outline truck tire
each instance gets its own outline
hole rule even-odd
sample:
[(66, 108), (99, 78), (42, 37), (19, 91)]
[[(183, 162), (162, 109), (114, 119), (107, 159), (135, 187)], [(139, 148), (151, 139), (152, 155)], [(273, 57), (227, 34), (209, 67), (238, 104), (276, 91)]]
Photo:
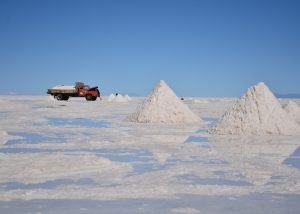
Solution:
[(93, 96), (92, 99), (92, 101), (95, 101), (97, 98), (97, 96)]
[(92, 101), (93, 97), (91, 94), (87, 94), (86, 97), (87, 102), (88, 101)]
[(64, 99), (64, 98), (63, 94), (57, 94), (56, 97), (57, 100), (60, 101)]
[(69, 95), (68, 97), (67, 95), (63, 97), (63, 100), (67, 101), (69, 99)]

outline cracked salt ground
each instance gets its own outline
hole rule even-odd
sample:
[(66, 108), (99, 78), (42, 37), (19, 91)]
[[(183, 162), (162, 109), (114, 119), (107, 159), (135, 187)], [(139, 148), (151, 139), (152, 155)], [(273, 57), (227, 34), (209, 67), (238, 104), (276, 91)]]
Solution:
[(149, 162), (151, 163), (143, 163), (133, 164), (133, 171), (128, 175), (130, 176), (138, 174), (141, 174), (153, 171), (160, 170), (164, 169), (164, 166), (161, 165), (154, 162)]
[(216, 124), (217, 123), (219, 119), (218, 118), (208, 117), (204, 117), (202, 118), (208, 126), (209, 128)]
[(222, 196), (210, 196), (210, 197), (198, 195), (180, 195), (174, 199), (135, 199), (106, 201), (88, 200), (37, 200), (23, 201), (19, 200), (15, 201), (0, 201), (0, 209), (5, 213), (41, 213), (45, 214), (64, 213), (80, 214), (85, 213), (95, 214), (102, 213), (128, 213), (132, 214), (139, 213), (149, 213), (153, 214), (162, 213), (186, 213), (209, 213), (252, 214), (254, 212), (257, 214), (264, 214), (268, 213), (277, 214), (293, 214), (299, 207), (300, 195), (278, 194), (251, 194), (249, 195), (232, 197)]
[(42, 183), (26, 184), (18, 182), (14, 182), (0, 183), (0, 189), (6, 190), (6, 191), (10, 190), (21, 189), (38, 189), (36, 188), (43, 189), (52, 189), (62, 185), (80, 185), (78, 186), (87, 185), (94, 185), (95, 183), (95, 181), (93, 179), (89, 178), (82, 178), (77, 180), (67, 179), (59, 179), (47, 181)]
[(151, 160), (153, 160), (153, 158), (152, 154), (148, 151), (144, 149), (132, 149), (118, 148), (116, 149), (101, 149), (93, 150), (92, 152), (96, 154), (98, 156), (107, 158), (113, 161), (122, 162), (147, 162)]
[(189, 156), (184, 159), (169, 158), (165, 163), (163, 166), (168, 166), (175, 165), (181, 163), (188, 163), (201, 164), (206, 165), (204, 164), (211, 165), (209, 164), (214, 165), (223, 165), (228, 164), (230, 163), (226, 161), (213, 156), (211, 157), (206, 156), (205, 158), (197, 156)]
[[(204, 123), (199, 125), (149, 124), (140, 124), (123, 122), (127, 115), (134, 111), (143, 98), (135, 98), (131, 103), (121, 104), (103, 101), (92, 103), (72, 99), (68, 102), (49, 101), (42, 97), (28, 97), (23, 104), (24, 97), (19, 97), (16, 104), (12, 98), (1, 104), (1, 110), (6, 111), (0, 119), (0, 125), (4, 138), (0, 147), (0, 213), (14, 213), (20, 207), (25, 212), (57, 213), (57, 207), (65, 213), (99, 213), (99, 210), (118, 213), (127, 209), (128, 213), (185, 213), (240, 213), (245, 210), (242, 205), (253, 207), (265, 207), (264, 212), (256, 209), (256, 213), (286, 213), (300, 208), (296, 201), (300, 191), (300, 169), (286, 165), (292, 158), (297, 159), (299, 155), (299, 136), (234, 138), (230, 139), (222, 136), (218, 139), (208, 134), (207, 130), (225, 111), (235, 100), (215, 99), (208, 102), (186, 104), (195, 112), (204, 119)], [(29, 143), (13, 144), (19, 139), (12, 139), (12, 133), (29, 133), (39, 134), (47, 139), (37, 139), (40, 137), (22, 136)], [(106, 127), (98, 128), (96, 124), (72, 124), (73, 118), (83, 118), (89, 121), (108, 123)], [(63, 118), (62, 121), (46, 125), (49, 121), (44, 118)], [(32, 108), (32, 106), (52, 106), (56, 108)], [(62, 138), (62, 144), (59, 139), (52, 141), (46, 138)], [(37, 204), (45, 208), (41, 210), (36, 209)], [(60, 203), (69, 203), (69, 209), (65, 206)], [(229, 212), (223, 210), (227, 205)], [(236, 211), (232, 210), (232, 206), (236, 206)]]
[[(120, 149), (92, 149), (70, 150), (60, 150), (60, 152), (64, 151), (65, 152), (87, 152), (94, 153), (98, 156), (107, 158), (113, 161), (122, 162), (133, 162), (133, 169), (134, 169), (130, 175), (143, 173), (158, 170), (162, 170), (175, 165), (179, 163), (193, 163), (195, 162), (205, 164), (223, 164), (224, 162), (217, 160), (202, 160), (197, 157), (193, 158), (193, 160), (171, 160), (166, 162), (165, 164), (161, 165), (155, 162), (151, 153), (146, 150), (138, 149), (118, 148)], [(41, 150), (41, 152), (49, 152), (49, 150)], [(51, 152), (58, 152), (56, 149)], [(22, 149), (21, 152), (25, 152)], [(34, 152), (31, 149), (30, 151)]]
[(202, 178), (193, 174), (185, 174), (177, 176), (176, 177), (179, 181), (180, 182), (188, 184), (192, 184), (211, 185), (219, 185), (238, 186), (252, 186), (252, 184), (245, 180), (239, 179), (241, 180), (233, 180), (222, 178), (216, 178), (212, 177), (206, 178)]
[(6, 153), (10, 154), (19, 153), (29, 153), (27, 154), (34, 153), (48, 153), (61, 152), (64, 150), (58, 149), (48, 149), (32, 148), (25, 148), (20, 147), (16, 148), (0, 148), (0, 153)]
[(200, 146), (203, 148), (211, 148), (211, 145), (208, 143), (209, 141), (208, 137), (194, 136), (190, 136), (190, 138), (189, 136), (185, 142), (186, 143), (200, 143)]
[(42, 126), (48, 125), (55, 126), (77, 126), (82, 127), (99, 128), (104, 128), (108, 127), (108, 123), (103, 121), (97, 121), (89, 119), (81, 118), (70, 119), (64, 118), (46, 118), (48, 121), (45, 123), (40, 123), (35, 125)]
[(195, 142), (208, 142), (208, 138), (206, 137), (195, 136), (192, 136), (188, 137), (188, 139), (184, 142), (188, 143)]
[(285, 159), (283, 163), (289, 166), (294, 167), (298, 169), (300, 169), (300, 147), (298, 147), (294, 152), (294, 153), (290, 155), (290, 156)]
[(212, 160), (206, 160), (200, 159), (196, 157), (189, 157), (192, 159), (188, 160), (179, 160), (181, 159), (173, 160), (172, 159), (168, 160), (163, 164), (158, 163), (155, 159), (151, 160), (150, 158), (148, 163), (145, 162), (141, 163), (142, 162), (137, 163), (133, 163), (133, 171), (128, 175), (134, 175), (152, 172), (166, 170), (175, 166), (179, 164), (189, 164), (218, 165), (228, 164), (227, 162), (219, 160), (215, 160), (211, 159)]
[[(50, 137), (39, 134), (34, 133), (16, 132), (9, 132), (10, 135), (14, 136), (21, 137), (21, 139), (18, 139), (8, 140), (5, 145), (25, 144), (30, 144), (47, 143), (56, 143), (63, 142), (64, 140), (64, 138), (60, 136), (60, 137)], [(61, 134), (54, 134), (57, 136), (57, 135), (59, 136)]]
[[(71, 155), (77, 155), (83, 153), (89, 153), (94, 154), (100, 157), (104, 157), (113, 161), (120, 162), (133, 162), (144, 163), (150, 160), (154, 160), (152, 154), (148, 151), (144, 149), (126, 149), (122, 148), (110, 149), (89, 149), (85, 148), (79, 149), (54, 149), (32, 148), (25, 148), (19, 147), (17, 148), (0, 148), (0, 153), (50, 153), (63, 152), (68, 153)], [(15, 144), (10, 144), (13, 145)]]
[(267, 185), (272, 185), (281, 184), (283, 181), (284, 180), (286, 179), (286, 176), (272, 176), (266, 184)]
[[(0, 153), (52, 153), (63, 152), (68, 153), (71, 155), (76, 155), (76, 153), (80, 152), (79, 154), (83, 152), (88, 152), (100, 157), (104, 157), (110, 160), (118, 162), (128, 162), (132, 163), (134, 169), (131, 174), (142, 173), (148, 171), (162, 169), (163, 167), (156, 163), (154, 159), (152, 154), (148, 151), (144, 149), (131, 149), (127, 148), (105, 149), (51, 149), (29, 148), (0, 148)], [(15, 141), (16, 140), (8, 141), (5, 145), (13, 145), (23, 143), (39, 143), (43, 141), (51, 139), (51, 138), (44, 137), (39, 135), (29, 134), (24, 134), (23, 137), (27, 137), (25, 140), (23, 139)], [(22, 135), (19, 133), (13, 133), (15, 134)]]
[[(298, 145), (293, 143), (293, 140), (286, 138), (276, 139), (267, 137), (265, 138), (256, 138), (252, 139), (246, 138), (238, 138), (220, 139), (224, 142), (218, 142), (218, 140), (214, 138), (214, 144), (219, 150), (221, 146), (224, 153), (224, 158), (229, 161), (234, 168), (238, 168), (245, 177), (252, 183), (256, 185), (266, 185), (272, 183), (272, 178), (277, 177), (277, 182), (279, 177), (281, 178), (280, 182), (284, 184), (286, 182), (298, 183), (298, 178), (300, 175), (298, 170), (293, 170), (286, 165), (285, 160), (292, 154), (297, 151)], [(286, 176), (288, 172), (289, 176)]]
[(99, 157), (103, 157), (108, 159), (112, 161), (121, 162), (128, 162), (132, 164), (134, 169), (131, 174), (141, 173), (152, 170), (156, 170), (162, 168), (159, 164), (155, 163), (155, 161), (152, 155), (149, 151), (140, 149), (126, 149), (122, 148), (116, 149), (74, 149), (71, 150), (67, 149), (49, 149), (27, 148), (0, 148), (0, 153), (50, 153), (65, 152), (66, 154), (75, 155), (75, 156), (83, 152), (86, 152), (94, 154)]

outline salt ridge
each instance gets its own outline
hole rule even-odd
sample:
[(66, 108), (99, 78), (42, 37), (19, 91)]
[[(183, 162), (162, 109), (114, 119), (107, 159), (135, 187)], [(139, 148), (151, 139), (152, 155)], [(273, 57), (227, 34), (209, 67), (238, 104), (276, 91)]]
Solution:
[(127, 95), (124, 96), (120, 94), (114, 95), (115, 94), (110, 94), (107, 99), (107, 101), (112, 102), (127, 102), (133, 100)]

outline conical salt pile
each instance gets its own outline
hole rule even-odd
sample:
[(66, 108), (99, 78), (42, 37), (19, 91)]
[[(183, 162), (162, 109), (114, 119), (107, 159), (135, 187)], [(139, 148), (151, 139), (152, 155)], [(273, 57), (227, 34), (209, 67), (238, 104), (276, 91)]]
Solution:
[(143, 103), (136, 111), (136, 112), (128, 116), (126, 120), (131, 122), (150, 123), (200, 123), (202, 120), (196, 115), (181, 101), (167, 84), (162, 80), (161, 80), (159, 84), (156, 86), (152, 92), (146, 99)]
[(300, 123), (300, 108), (297, 104), (296, 102), (290, 101), (282, 108), (284, 108), (286, 112), (290, 115), (290, 117), (296, 120), (296, 122)]
[(133, 99), (128, 95), (127, 94), (123, 97), (128, 101), (131, 101)]
[(116, 97), (112, 100), (115, 102), (127, 102), (129, 101), (120, 94), (116, 95), (118, 96), (114, 96)]
[(115, 99), (115, 95), (114, 94), (110, 94), (107, 99), (108, 102), (109, 100), (109, 102)]
[(222, 134), (245, 135), (262, 135), (266, 134), (283, 135), (289, 135), (300, 134), (300, 128), (297, 123), (293, 121), (290, 117), (283, 109), (277, 99), (265, 84), (261, 82), (254, 86), (249, 88), (245, 94), (240, 98), (234, 106), (225, 113), (217, 124), (209, 130), (210, 133), (215, 134)]

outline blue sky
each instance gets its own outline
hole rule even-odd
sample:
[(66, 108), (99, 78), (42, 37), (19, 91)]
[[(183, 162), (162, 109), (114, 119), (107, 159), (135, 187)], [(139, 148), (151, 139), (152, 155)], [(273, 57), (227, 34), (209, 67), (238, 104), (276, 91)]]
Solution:
[(300, 93), (300, 1), (282, 0), (164, 0), (80, 0), (28, 0), (24, 1), (0, 0), (0, 94), (11, 92), (22, 94), (44, 95), (47, 88), (60, 84), (71, 85), (76, 81), (83, 81), (91, 85), (99, 85), (103, 94), (114, 92), (147, 95), (160, 79), (164, 79), (179, 96), (239, 96), (250, 86), (260, 81), (265, 81), (274, 92), (283, 93)]

